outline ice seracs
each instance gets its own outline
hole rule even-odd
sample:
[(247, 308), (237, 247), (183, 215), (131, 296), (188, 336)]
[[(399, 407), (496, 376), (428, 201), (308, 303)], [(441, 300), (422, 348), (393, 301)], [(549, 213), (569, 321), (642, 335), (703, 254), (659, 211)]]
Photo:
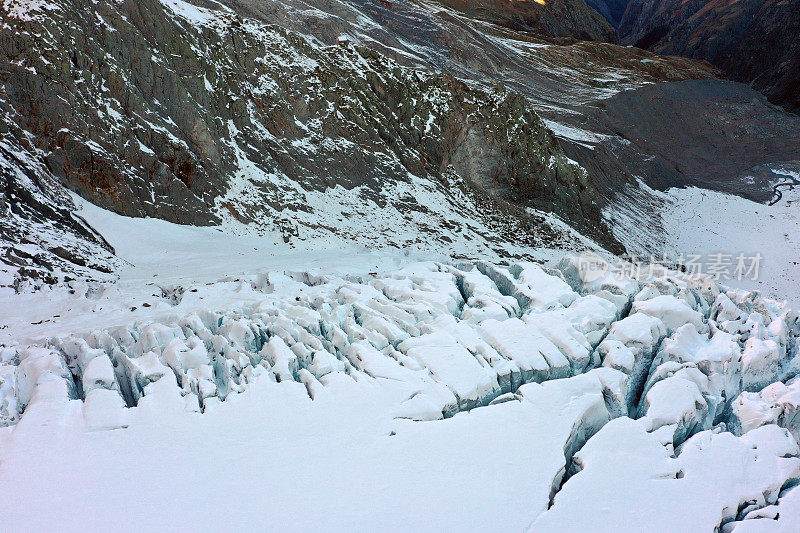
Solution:
[(733, 526), (748, 513), (775, 503), (788, 480), (796, 479), (800, 471), (797, 442), (784, 430), (772, 424), (740, 437), (727, 433), (700, 432), (685, 443), (676, 458), (672, 456), (654, 433), (649, 433), (640, 421), (622, 417), (609, 422), (576, 454), (575, 461), (580, 469), (555, 497), (553, 507), (533, 521), (529, 531), (636, 531), (655, 524), (664, 531), (716, 531), (727, 525)]
[[(765, 519), (790, 529), (798, 524), (792, 514), (779, 511), (792, 503), (800, 470), (798, 455), (798, 316), (783, 305), (753, 293), (729, 291), (706, 278), (673, 272), (629, 278), (623, 266), (605, 262), (602, 271), (581, 270), (582, 258), (569, 257), (546, 265), (422, 262), (376, 274), (334, 275), (289, 270), (188, 287), (170, 309), (119, 325), (69, 333), (0, 349), (0, 454), (0, 487), (19, 485), (18, 470), (3, 470), (20, 459), (13, 442), (50, 442), (55, 427), (90, 447), (87, 434), (116, 450), (130, 435), (142, 442), (161, 442), (160, 423), (195, 437), (180, 445), (197, 455), (205, 439), (241, 438), (248, 457), (266, 445), (275, 455), (242, 464), (240, 446), (221, 445), (216, 456), (239, 476), (250, 470), (274, 484), (277, 463), (308, 439), (316, 445), (303, 459), (314, 472), (335, 478), (370, 506), (372, 514), (358, 514), (363, 524), (406, 526), (409, 514), (466, 530), (490, 514), (496, 525), (535, 531), (605, 529), (618, 531), (655, 523), (674, 531), (697, 527), (730, 531)], [(331, 492), (291, 478), (281, 483), (287, 499), (298, 490), (324, 507), (339, 509), (328, 518), (338, 525), (353, 520), (355, 511), (334, 506)], [(377, 492), (363, 493), (357, 476), (343, 474), (329, 450), (341, 450), (369, 472), (379, 472), (386, 485)], [(296, 441), (283, 437), (287, 430), (260, 427), (254, 420), (278, 416), (293, 421)], [(488, 476), (514, 480), (514, 487), (482, 494), (477, 483), (490, 484)], [(446, 492), (452, 499), (424, 512), (420, 504)], [(408, 502), (404, 513), (396, 513), (383, 497)], [(299, 522), (308, 527), (318, 526), (319, 515), (311, 511)], [(240, 501), (252, 501), (244, 490), (227, 487)], [(133, 476), (136, 483), (153, 483), (146, 470)], [(228, 306), (208, 307), (201, 298), (212, 297)], [(458, 513), (459, 501), (470, 501), (470, 510)], [(209, 467), (200, 465), (198, 475), (210, 475)], [(65, 449), (64, 465), (76, 459)], [(491, 513), (510, 510), (501, 521)]]
[(731, 408), (730, 428), (733, 432), (738, 434), (747, 432), (754, 428), (769, 424), (777, 424), (789, 430), (796, 440), (800, 441), (800, 416), (798, 416), (800, 408), (800, 379), (794, 378), (787, 383), (777, 382), (771, 384), (758, 392), (744, 392), (733, 401)]

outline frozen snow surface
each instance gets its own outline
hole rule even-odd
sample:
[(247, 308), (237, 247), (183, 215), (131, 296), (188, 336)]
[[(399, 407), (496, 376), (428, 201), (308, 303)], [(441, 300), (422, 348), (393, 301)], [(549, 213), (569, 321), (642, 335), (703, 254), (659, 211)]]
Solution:
[(114, 284), (78, 283), (33, 295), (0, 295), (4, 315), (0, 349), (0, 513), (3, 531), (169, 530), (428, 531), (799, 531), (800, 433), (800, 319), (788, 305), (742, 289), (726, 289), (707, 276), (667, 271), (630, 277), (631, 269), (601, 258), (541, 251), (541, 263), (513, 261), (467, 262), (356, 249), (293, 251), (271, 247), (267, 241), (148, 220), (133, 221), (87, 207), (84, 213), (129, 264)]
[[(797, 210), (800, 189), (795, 185), (785, 191), (774, 205), (765, 205), (735, 195), (693, 187), (672, 188), (665, 192), (655, 191), (641, 182), (636, 186), (630, 186), (621, 199), (607, 207), (604, 214), (614, 230), (615, 237), (623, 243), (632, 255), (648, 258), (652, 256), (682, 262), (714, 275), (721, 283), (746, 290), (758, 290), (772, 299), (787, 300), (796, 307), (800, 307), (800, 292), (796, 289), (800, 275), (800, 219)], [(736, 275), (739, 256), (746, 259), (746, 269)], [(792, 176), (791, 172), (784, 170), (776, 173)]]
[(797, 290), (797, 282), (800, 277), (800, 263), (797, 259), (800, 254), (800, 218), (795, 204), (800, 196), (798, 189), (787, 191), (779, 202), (774, 205), (764, 205), (732, 195), (694, 188), (671, 191), (675, 201), (665, 215), (665, 226), (669, 228), (671, 242), (676, 251), (708, 255), (721, 252), (730, 253), (744, 253), (750, 257), (760, 253), (763, 258), (756, 279), (732, 279), (723, 281), (734, 286), (760, 290), (770, 297), (790, 300), (794, 306), (800, 306), (800, 294)]

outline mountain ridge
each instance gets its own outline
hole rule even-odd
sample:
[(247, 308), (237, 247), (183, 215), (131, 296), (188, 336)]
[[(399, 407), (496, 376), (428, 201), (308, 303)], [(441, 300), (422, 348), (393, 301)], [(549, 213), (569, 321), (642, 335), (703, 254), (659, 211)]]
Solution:
[(795, 0), (741, 0), (734, 2), (727, 0), (695, 0), (689, 1), (667, 0), (656, 2), (632, 0), (619, 26), (621, 42), (634, 45), (663, 54), (672, 54), (706, 60), (718, 66), (734, 80), (749, 83), (769, 97), (770, 101), (796, 113), (800, 112), (800, 91), (796, 82), (800, 74), (800, 3)]

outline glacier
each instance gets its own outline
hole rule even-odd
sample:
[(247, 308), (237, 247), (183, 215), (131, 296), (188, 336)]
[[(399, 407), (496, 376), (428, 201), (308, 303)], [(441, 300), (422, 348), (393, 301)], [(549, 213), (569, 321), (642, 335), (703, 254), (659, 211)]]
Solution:
[[(0, 333), (0, 494), (5, 528), (91, 530), (118, 520), (145, 529), (259, 528), (289, 530), (417, 530), (638, 531), (642, 529), (746, 531), (765, 527), (794, 532), (800, 523), (793, 509), (800, 472), (797, 413), (800, 358), (800, 317), (790, 306), (752, 291), (726, 288), (707, 276), (667, 270), (635, 277), (611, 257), (552, 251), (548, 261), (461, 261), (369, 252), (274, 255), (271, 268), (254, 269), (247, 261), (265, 257), (258, 250), (222, 265), (213, 261), (219, 245), (213, 240), (197, 254), (198, 269), (179, 273), (156, 252), (149, 256), (129, 243), (127, 259), (139, 254), (139, 265), (110, 286), (72, 285), (72, 294), (51, 290), (50, 303), (39, 297)], [(585, 269), (587, 257), (603, 269)], [(33, 319), (50, 312), (49, 322)]]

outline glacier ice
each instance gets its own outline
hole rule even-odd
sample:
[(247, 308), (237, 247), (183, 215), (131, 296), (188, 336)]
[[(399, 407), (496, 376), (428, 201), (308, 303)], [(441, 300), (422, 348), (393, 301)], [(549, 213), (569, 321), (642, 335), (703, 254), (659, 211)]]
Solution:
[[(797, 444), (799, 430), (798, 322), (796, 313), (757, 294), (732, 291), (684, 273), (627, 278), (608, 263), (598, 275), (579, 270), (577, 260), (566, 258), (551, 268), (528, 263), (506, 265), (426, 262), (371, 276), (318, 275), (298, 271), (271, 273), (252, 278), (248, 302), (226, 308), (188, 307), (188, 298), (174, 306), (179, 312), (0, 348), (0, 449), (2, 460), (4, 435), (21, 437), (42, 427), (107, 435), (161, 423), (180, 428), (255, 408), (255, 398), (270, 397), (264, 409), (286, 412), (287, 420), (352, 409), (346, 427), (368, 428), (364, 438), (379, 448), (358, 448), (352, 452), (402, 486), (403, 472), (382, 466), (381, 447), (407, 447), (418, 464), (450, 464), (463, 454), (499, 462), (506, 450), (527, 451), (540, 459), (520, 466), (512, 455), (503, 464), (529, 475), (525, 522), (533, 531), (582, 530), (600, 524), (614, 531), (633, 515), (639, 524), (670, 524), (675, 531), (700, 524), (728, 531), (759, 522), (789, 520), (781, 509), (792, 502), (800, 472)], [(356, 436), (331, 444), (328, 436), (303, 425), (296, 429), (335, 449)], [(257, 434), (269, 448), (284, 441), (280, 434), (262, 430)], [(242, 290), (223, 279), (206, 290)], [(313, 467), (327, 470), (337, 464), (328, 457), (325, 463)], [(449, 474), (460, 475), (469, 470), (463, 463)], [(507, 431), (510, 441), (491, 440)]]

